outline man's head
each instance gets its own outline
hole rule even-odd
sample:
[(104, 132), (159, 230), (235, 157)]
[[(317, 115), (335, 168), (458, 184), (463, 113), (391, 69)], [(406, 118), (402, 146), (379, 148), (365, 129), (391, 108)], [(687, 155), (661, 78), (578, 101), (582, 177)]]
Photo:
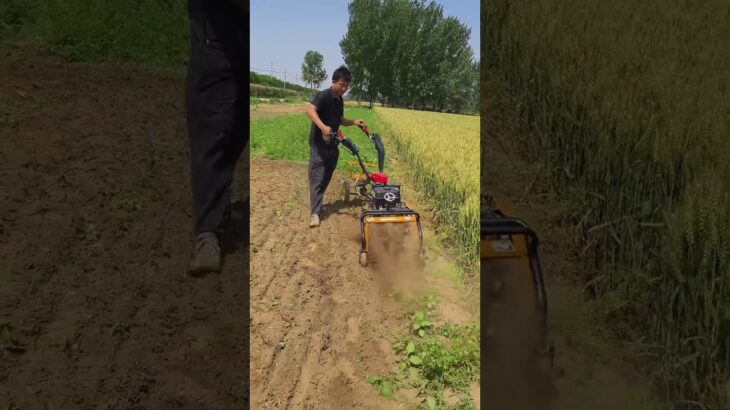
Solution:
[(332, 89), (336, 95), (340, 96), (344, 95), (347, 91), (352, 77), (350, 71), (343, 65), (336, 69), (333, 74), (332, 79)]

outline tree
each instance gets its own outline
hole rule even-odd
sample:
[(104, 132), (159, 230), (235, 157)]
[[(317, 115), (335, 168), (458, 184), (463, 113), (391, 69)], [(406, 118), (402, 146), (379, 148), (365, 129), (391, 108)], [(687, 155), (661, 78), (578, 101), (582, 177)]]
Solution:
[(352, 74), (353, 78), (350, 88), (352, 94), (369, 101), (371, 107), (378, 94), (377, 85), (371, 82), (374, 74), (371, 70), (375, 66), (372, 62), (380, 52), (379, 26), (380, 0), (360, 0), (351, 2), (348, 6), (349, 14), (348, 31), (340, 43), (344, 62)]
[(444, 16), (443, 7), (434, 1), (416, 0), (353, 0), (348, 4), (349, 18), (347, 32), (340, 43), (343, 58), (353, 74), (351, 89), (359, 96), (370, 101), (377, 100), (390, 106), (457, 112), (470, 112), (474, 109), (473, 96), (480, 92), (474, 80), (476, 62), (468, 41), (471, 34), (470, 29), (454, 18)]
[(323, 67), (323, 56), (318, 52), (309, 50), (305, 55), (304, 62), (301, 67), (302, 71), (302, 79), (309, 85), (313, 92), (315, 86), (318, 87), (323, 82), (327, 75), (325, 70)]

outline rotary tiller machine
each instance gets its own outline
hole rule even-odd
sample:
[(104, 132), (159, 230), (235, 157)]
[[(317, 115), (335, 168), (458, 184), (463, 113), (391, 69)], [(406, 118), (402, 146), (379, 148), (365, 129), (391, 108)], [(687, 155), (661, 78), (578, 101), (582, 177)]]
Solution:
[[(481, 220), (481, 232), (480, 251), (482, 262), (482, 275), (488, 275), (484, 278), (488, 282), (492, 279), (490, 270), (483, 268), (491, 261), (507, 261), (522, 268), (513, 270), (509, 274), (529, 276), (533, 287), (534, 305), (537, 309), (538, 325), (537, 331), (538, 339), (535, 351), (537, 358), (543, 363), (547, 362), (551, 368), (555, 352), (554, 346), (548, 337), (547, 312), (547, 297), (538, 250), (539, 240), (536, 232), (520, 219), (506, 215), (495, 203), (491, 196), (487, 195), (482, 197)], [(482, 291), (482, 303), (486, 304), (485, 296), (487, 292)]]
[[(359, 126), (374, 145), (378, 155), (378, 164), (363, 162), (359, 154), (359, 149), (350, 138), (344, 137), (341, 130), (331, 135), (354, 156), (357, 161), (349, 161), (348, 180), (343, 180), (341, 193), (343, 202), (348, 203), (352, 195), (359, 198), (363, 206), (360, 216), (361, 238), (361, 247), (359, 255), (359, 263), (363, 266), (367, 265), (368, 259), (370, 224), (404, 224), (404, 236), (410, 232), (409, 227), (415, 224), (417, 229), (419, 240), (419, 255), (423, 256), (424, 251), (422, 230), (419, 214), (407, 206), (405, 202), (401, 200), (401, 186), (397, 184), (389, 184), (387, 175), (383, 173), (385, 152), (382, 140), (379, 134), (375, 133), (371, 134), (367, 126)], [(379, 172), (369, 172), (366, 166), (377, 166)]]

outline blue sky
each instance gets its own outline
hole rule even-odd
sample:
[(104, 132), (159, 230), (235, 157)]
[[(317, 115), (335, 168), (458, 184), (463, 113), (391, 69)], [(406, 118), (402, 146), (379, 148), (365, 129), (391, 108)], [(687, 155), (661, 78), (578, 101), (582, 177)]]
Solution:
[[(286, 81), (304, 84), (299, 77), (295, 82), (295, 76), (300, 76), (304, 55), (309, 50), (317, 50), (324, 56), (324, 65), (329, 79), (334, 70), (344, 62), (340, 51), (339, 42), (346, 33), (348, 19), (347, 0), (313, 0), (309, 1), (293, 0), (260, 0), (250, 2), (251, 42), (250, 66), (253, 71), (267, 73), (273, 68), (274, 74), (277, 78), (284, 79), (286, 70)], [(476, 57), (479, 57), (479, 36), (480, 0), (438, 0), (446, 16), (455, 17), (472, 30), (469, 43)]]

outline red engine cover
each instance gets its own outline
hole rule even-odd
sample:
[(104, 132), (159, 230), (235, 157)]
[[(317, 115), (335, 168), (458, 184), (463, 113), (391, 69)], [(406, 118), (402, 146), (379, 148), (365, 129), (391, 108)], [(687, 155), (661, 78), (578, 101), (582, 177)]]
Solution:
[(379, 172), (372, 172), (371, 175), (373, 182), (378, 183), (387, 184), (388, 180), (388, 176), (384, 174)]

